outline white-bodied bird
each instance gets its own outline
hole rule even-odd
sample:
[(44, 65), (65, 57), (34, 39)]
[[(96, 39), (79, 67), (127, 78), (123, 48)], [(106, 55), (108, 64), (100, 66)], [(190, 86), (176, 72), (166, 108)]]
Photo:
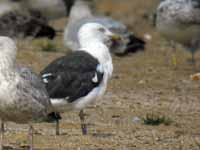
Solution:
[[(192, 56), (192, 62), (195, 63), (194, 55), (197, 50), (199, 50), (200, 46), (200, 1), (198, 0), (162, 0), (159, 5), (157, 10), (156, 25), (158, 31), (167, 38), (172, 41), (177, 42), (185, 46), (187, 51), (191, 52)], [(174, 62), (175, 66), (176, 64), (176, 59)]]
[[(47, 92), (40, 77), (33, 73), (30, 69), (26, 68), (22, 68), (16, 65), (16, 56), (17, 50), (15, 42), (11, 39), (7, 37), (0, 36), (0, 119), (2, 120), (1, 131), (1, 137), (3, 137), (3, 122), (10, 121), (17, 123), (30, 123), (31, 142), (30, 149), (32, 149), (32, 127), (31, 123), (34, 122), (53, 121), (57, 119), (55, 113), (53, 113), (53, 109)], [(2, 147), (3, 138), (1, 138), (1, 149)]]

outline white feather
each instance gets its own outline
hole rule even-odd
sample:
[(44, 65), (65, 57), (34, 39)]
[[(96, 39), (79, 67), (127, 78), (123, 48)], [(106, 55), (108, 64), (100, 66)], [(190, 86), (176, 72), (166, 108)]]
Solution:
[(98, 78), (96, 72), (95, 75), (92, 79), (93, 82), (96, 83), (98, 82)]

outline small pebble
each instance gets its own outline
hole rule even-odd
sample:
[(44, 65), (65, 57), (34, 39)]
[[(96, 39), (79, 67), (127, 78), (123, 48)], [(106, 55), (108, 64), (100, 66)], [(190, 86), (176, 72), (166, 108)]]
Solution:
[(138, 117), (133, 117), (133, 121), (132, 119), (133, 123), (135, 123), (136, 124), (141, 122), (141, 119)]
[(145, 80), (141, 80), (137, 83), (141, 84), (145, 84), (147, 82)]
[(144, 33), (144, 39), (148, 41), (152, 40), (152, 36), (150, 34), (146, 33), (145, 35)]

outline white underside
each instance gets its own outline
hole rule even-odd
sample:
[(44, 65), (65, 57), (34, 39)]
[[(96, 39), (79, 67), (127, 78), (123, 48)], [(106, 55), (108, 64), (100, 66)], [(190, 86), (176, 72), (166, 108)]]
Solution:
[(107, 86), (107, 80), (108, 78), (106, 73), (104, 76), (104, 78), (102, 82), (99, 86), (95, 88), (87, 95), (74, 101), (75, 102), (69, 103), (68, 104), (67, 99), (51, 99), (51, 102), (55, 109), (56, 110), (60, 112), (64, 112), (72, 110), (80, 110), (84, 108), (89, 104), (93, 103), (100, 97), (104, 94)]

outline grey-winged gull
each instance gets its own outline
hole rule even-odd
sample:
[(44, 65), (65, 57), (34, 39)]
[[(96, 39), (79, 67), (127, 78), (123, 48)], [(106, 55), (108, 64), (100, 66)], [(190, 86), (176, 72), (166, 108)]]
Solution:
[[(7, 37), (0, 36), (0, 90), (0, 116), (2, 123), (6, 121), (10, 121), (18, 123), (30, 123), (30, 133), (32, 133), (32, 127), (31, 123), (34, 122), (52, 121), (57, 120), (57, 115), (53, 112), (53, 108), (50, 101), (48, 94), (44, 85), (41, 79), (28, 68), (22, 68), (16, 66), (16, 56), (17, 50), (15, 42), (11, 39)], [(3, 130), (1, 127), (1, 133), (3, 137)], [(32, 140), (33, 135), (31, 135), (31, 143), (32, 143)], [(32, 144), (29, 148), (32, 149)], [(1, 148), (2, 146), (2, 140), (1, 142)]]
[(1, 16), (9, 12), (14, 11), (18, 11), (22, 9), (20, 3), (17, 2), (13, 2), (8, 0), (1, 0), (0, 3), (0, 16)]
[(69, 11), (70, 8), (74, 0), (20, 0), (22, 4), (22, 6), (26, 7), (28, 10), (33, 11), (31, 10), (39, 12), (43, 15), (41, 16), (43, 16), (49, 20), (53, 19), (57, 19), (62, 17), (66, 17), (68, 15)]
[(115, 39), (120, 39), (120, 36), (110, 32), (107, 28), (100, 24), (96, 23), (88, 23), (83, 25), (80, 29), (78, 33), (78, 38), (80, 42), (80, 48), (68, 55), (58, 58), (48, 65), (45, 69), (41, 71), (41, 75), (45, 84), (53, 105), (55, 109), (59, 112), (71, 110), (81, 110), (79, 115), (81, 120), (82, 133), (87, 134), (86, 126), (84, 120), (83, 109), (89, 104), (93, 102), (98, 98), (104, 94), (106, 89), (108, 80), (111, 76), (113, 71), (113, 67), (112, 60), (109, 50), (109, 44), (110, 40)]
[(85, 0), (75, 0), (75, 2), (70, 11), (70, 15), (68, 21), (68, 23), (65, 29), (64, 38), (64, 45), (72, 50), (76, 50), (80, 48), (80, 44), (78, 40), (78, 31), (81, 26), (86, 23), (93, 22), (99, 23), (103, 25), (107, 28), (114, 33), (118, 34), (121, 36), (121, 40), (117, 41), (119, 42), (114, 41), (112, 44), (111, 51), (112, 52), (116, 54), (125, 54), (128, 52), (134, 52), (138, 50), (144, 49), (145, 42), (141, 39), (140, 39), (133, 35), (133, 33), (128, 31), (128, 30), (127, 26), (120, 22), (111, 18), (103, 16), (96, 16), (92, 14), (91, 8), (90, 5), (92, 3)]
[[(196, 51), (200, 48), (200, 1), (198, 0), (162, 0), (159, 5), (157, 10), (156, 25), (157, 28), (160, 33), (170, 40), (183, 44), (189, 52), (191, 52), (192, 56), (192, 60), (193, 64), (195, 62), (194, 55)], [(175, 63), (176, 65), (176, 61), (175, 59)]]

